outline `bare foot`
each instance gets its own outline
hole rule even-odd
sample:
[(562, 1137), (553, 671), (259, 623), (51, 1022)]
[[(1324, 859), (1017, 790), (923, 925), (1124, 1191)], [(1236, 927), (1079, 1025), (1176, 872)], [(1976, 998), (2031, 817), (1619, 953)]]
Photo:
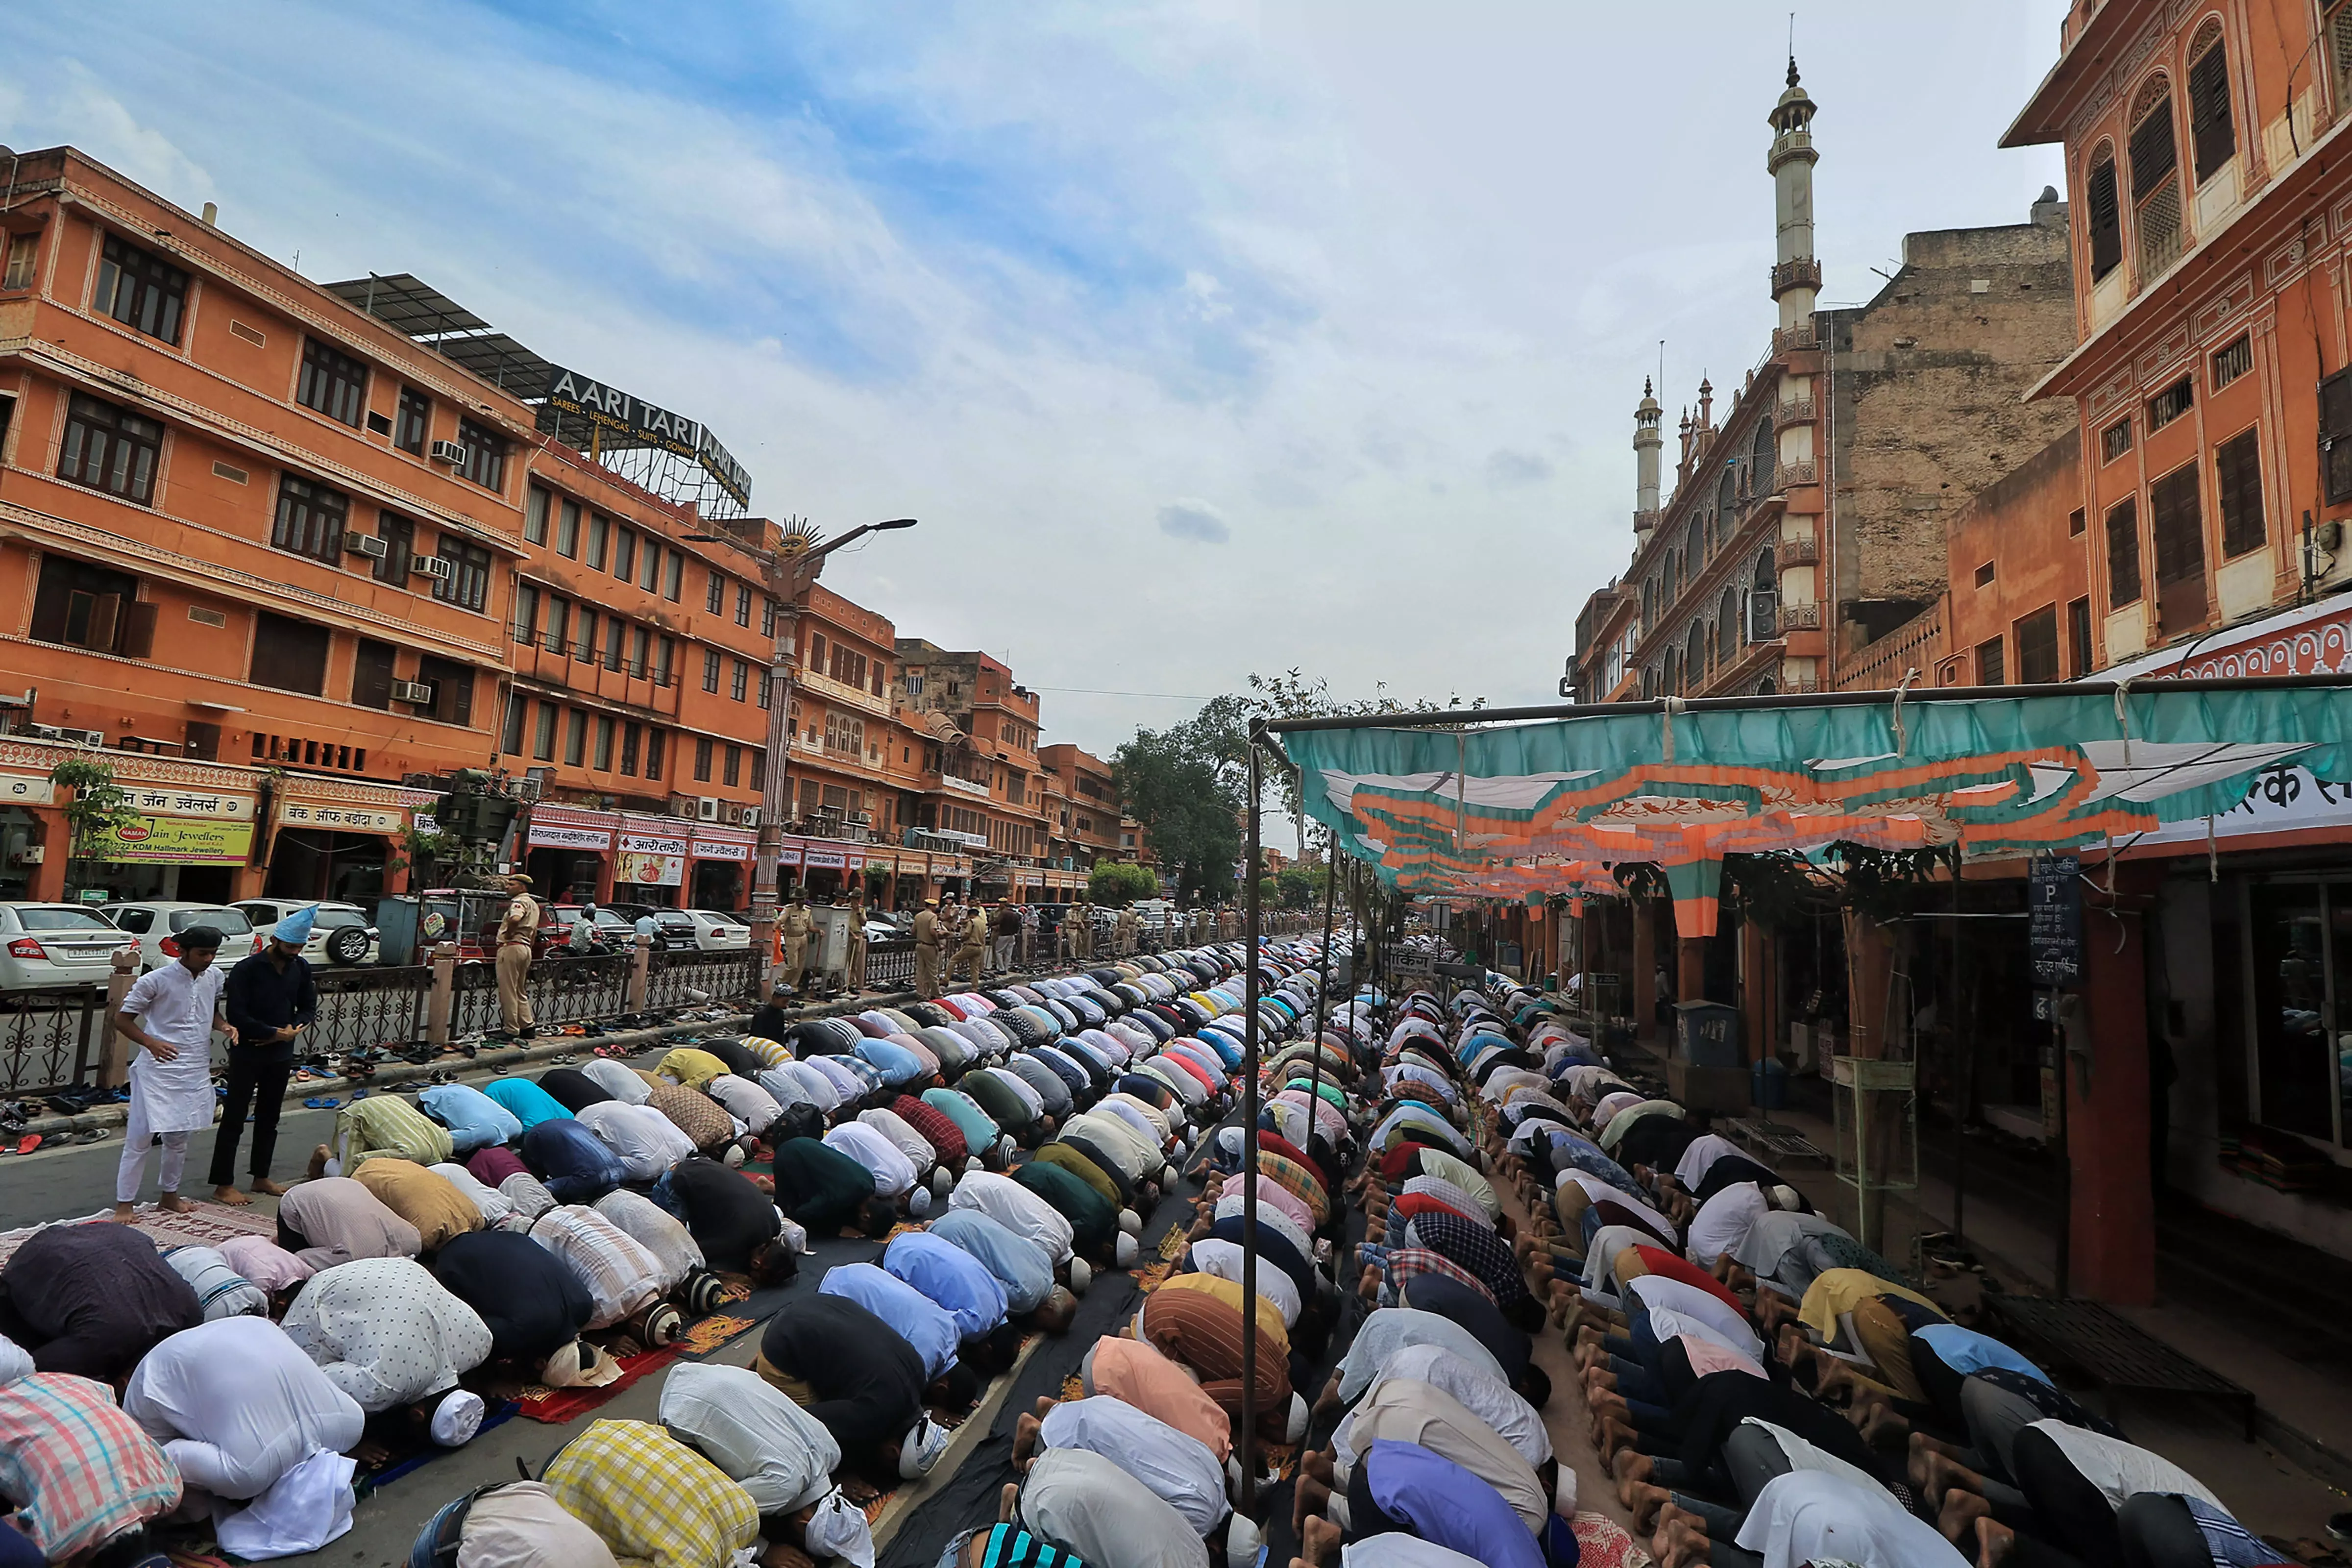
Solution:
[(1336, 1469), (1334, 1450), (1308, 1450), (1303, 1456), (1300, 1462), (1301, 1472), (1328, 1487), (1336, 1486)]
[(1670, 1495), (1665, 1489), (1650, 1483), (1620, 1483), (1620, 1500), (1632, 1512), (1637, 1531), (1652, 1530), (1654, 1516), (1670, 1502)]
[(253, 1179), (249, 1188), (253, 1194), (261, 1195), (280, 1196), (286, 1195), (288, 1188), (265, 1176)]
[(250, 1198), (233, 1185), (224, 1184), (215, 1187), (212, 1194), (213, 1201), (228, 1206), (247, 1206), (251, 1202)]
[(332, 1152), (329, 1145), (321, 1143), (315, 1147), (309, 1163), (308, 1173), (311, 1180), (324, 1177), (326, 1165), (332, 1157)]
[(1015, 1437), (1011, 1462), (1016, 1476), (1024, 1476), (1034, 1461), (1040, 1443), (1042, 1425), (1038, 1417), (1024, 1414), (1017, 1418)]
[(159, 1211), (179, 1214), (194, 1213), (196, 1205), (175, 1192), (159, 1194), (157, 1205)]
[(1653, 1550), (1662, 1568), (1698, 1568), (1706, 1563), (1710, 1542), (1693, 1516), (1680, 1510), (1673, 1510), (1662, 1519), (1657, 1533), (1653, 1537)]
[(118, 1204), (109, 1217), (112, 1222), (126, 1225), (135, 1223), (135, 1204)]
[(1970, 1538), (1979, 1521), (1990, 1519), (1990, 1507), (1987, 1500), (1972, 1492), (1955, 1489), (1946, 1492), (1937, 1517), (1938, 1530), (1949, 1540), (1965, 1550), (1965, 1544)]
[(364, 1438), (350, 1451), (349, 1457), (356, 1460), (363, 1468), (373, 1468), (388, 1462), (393, 1457), (391, 1449), (381, 1441), (372, 1438)]
[(1979, 1568), (1996, 1568), (2011, 1555), (2015, 1547), (2015, 1536), (2012, 1530), (1997, 1522), (1988, 1515), (1977, 1521), (1976, 1528), (1978, 1546), (1977, 1562)]
[(854, 1504), (862, 1507), (880, 1495), (878, 1489), (860, 1477), (851, 1475), (843, 1479), (840, 1484), (845, 1499)]
[(1013, 1523), (1016, 1516), (1019, 1490), (1018, 1485), (1007, 1483), (1001, 1489), (998, 1513), (998, 1523)]
[(1630, 1486), (1649, 1483), (1654, 1467), (1651, 1458), (1628, 1447), (1620, 1451), (1615, 1457), (1611, 1466), (1612, 1473), (1619, 1484), (1621, 1501), (1626, 1500), (1626, 1489)]
[(1036, 1402), (1034, 1410), (1034, 1417), (1041, 1422), (1049, 1414), (1057, 1402), (1051, 1395), (1040, 1395)]
[(1307, 1521), (1300, 1534), (1303, 1557), (1295, 1561), (1304, 1563), (1304, 1568), (1324, 1568), (1337, 1561), (1342, 1540), (1342, 1533), (1338, 1525), (1326, 1519), (1316, 1517)]
[(1332, 1494), (1328, 1487), (1310, 1478), (1301, 1478), (1294, 1487), (1293, 1530), (1303, 1541), (1306, 1522), (1309, 1518), (1320, 1518), (1328, 1507)]
[(1617, 1420), (1602, 1419), (1595, 1422), (1592, 1440), (1604, 1463), (1613, 1463), (1614, 1457), (1621, 1449), (1633, 1447), (1636, 1437), (1631, 1427)]

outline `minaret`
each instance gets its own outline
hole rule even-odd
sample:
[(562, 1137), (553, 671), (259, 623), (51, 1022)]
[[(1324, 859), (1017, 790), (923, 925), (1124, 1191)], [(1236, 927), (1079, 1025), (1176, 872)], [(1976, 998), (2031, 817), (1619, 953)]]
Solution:
[(1654, 525), (1660, 504), (1660, 464), (1662, 408), (1655, 398), (1650, 378), (1645, 378), (1643, 395), (1636, 409), (1636, 431), (1633, 445), (1637, 456), (1637, 507), (1634, 525), (1638, 537), (1646, 537), (1648, 530)]
[(1787, 88), (1768, 120), (1776, 133), (1768, 159), (1768, 168), (1776, 181), (1777, 261), (1772, 272), (1772, 294), (1779, 307), (1781, 329), (1808, 325), (1816, 305), (1822, 273), (1814, 253), (1812, 170), (1818, 157), (1810, 140), (1810, 124), (1817, 107), (1801, 88), (1797, 66), (1791, 55), (1787, 72)]
[(1703, 375), (1699, 389), (1699, 409), (1696, 424), (1699, 444), (1702, 451), (1709, 442), (1714, 431), (1712, 420), (1712, 383)]

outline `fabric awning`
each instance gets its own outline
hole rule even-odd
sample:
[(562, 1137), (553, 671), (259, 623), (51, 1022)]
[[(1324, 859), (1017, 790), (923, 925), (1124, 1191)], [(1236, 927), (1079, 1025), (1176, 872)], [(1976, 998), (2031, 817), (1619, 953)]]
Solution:
[(1885, 696), (1766, 699), (1556, 710), (1566, 716), (1482, 728), (1270, 725), (1287, 756), (1306, 772), (1305, 807), (1386, 881), (1409, 893), (1510, 898), (1618, 889), (1610, 868), (1629, 862), (1658, 865), (1674, 892), (1679, 932), (1712, 934), (1724, 855), (1813, 850), (1839, 841), (1891, 850), (1958, 846), (1965, 858), (2003, 858), (2114, 839), (2118, 845), (2161, 824), (2223, 814), (2241, 804), (2261, 771), (2290, 762), (2327, 781), (2352, 779), (2352, 685), (2291, 679), (2012, 688)]

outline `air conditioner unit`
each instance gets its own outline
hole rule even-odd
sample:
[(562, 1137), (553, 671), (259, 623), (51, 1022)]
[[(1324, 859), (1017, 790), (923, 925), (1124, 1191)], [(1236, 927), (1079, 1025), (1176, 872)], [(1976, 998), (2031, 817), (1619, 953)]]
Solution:
[(715, 821), (719, 819), (720, 802), (717, 797), (697, 797), (696, 815), (698, 819), (703, 821)]
[(437, 579), (446, 580), (454, 574), (453, 563), (446, 558), (437, 555), (412, 554), (409, 566), (412, 573)]
[(68, 728), (60, 731), (59, 737), (66, 742), (95, 747), (103, 747), (106, 742), (106, 732), (101, 730), (83, 730)]
[(395, 681), (392, 683), (391, 695), (394, 700), (420, 705), (430, 705), (435, 700), (435, 689), (431, 683)]
[(871, 813), (863, 811), (849, 813), (847, 819), (851, 824), (858, 826), (870, 826), (873, 820)]
[(741, 807), (739, 819), (740, 826), (756, 828), (760, 825), (761, 816), (761, 807), (754, 805)]
[(457, 466), (462, 466), (467, 462), (468, 454), (467, 447), (463, 443), (445, 440), (436, 440), (430, 445), (429, 455), (431, 461), (446, 463)]
[(342, 537), (342, 546), (345, 552), (355, 553), (375, 559), (384, 559), (388, 553), (387, 541), (379, 536), (347, 531)]
[(29, 738), (51, 741), (62, 741), (65, 732), (56, 726), (39, 723), (31, 723), (26, 725), (18, 732)]

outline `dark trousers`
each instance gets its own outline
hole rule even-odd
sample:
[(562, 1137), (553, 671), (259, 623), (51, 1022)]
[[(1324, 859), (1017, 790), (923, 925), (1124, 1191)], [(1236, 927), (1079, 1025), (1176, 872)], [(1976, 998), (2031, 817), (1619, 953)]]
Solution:
[(249, 1106), (254, 1111), (254, 1137), (249, 1171), (256, 1179), (268, 1177), (282, 1103), (291, 1068), (291, 1059), (277, 1059), (275, 1053), (233, 1047), (228, 1053), (223, 1119), (217, 1129), (209, 1178), (215, 1188), (233, 1184), (236, 1156)]

